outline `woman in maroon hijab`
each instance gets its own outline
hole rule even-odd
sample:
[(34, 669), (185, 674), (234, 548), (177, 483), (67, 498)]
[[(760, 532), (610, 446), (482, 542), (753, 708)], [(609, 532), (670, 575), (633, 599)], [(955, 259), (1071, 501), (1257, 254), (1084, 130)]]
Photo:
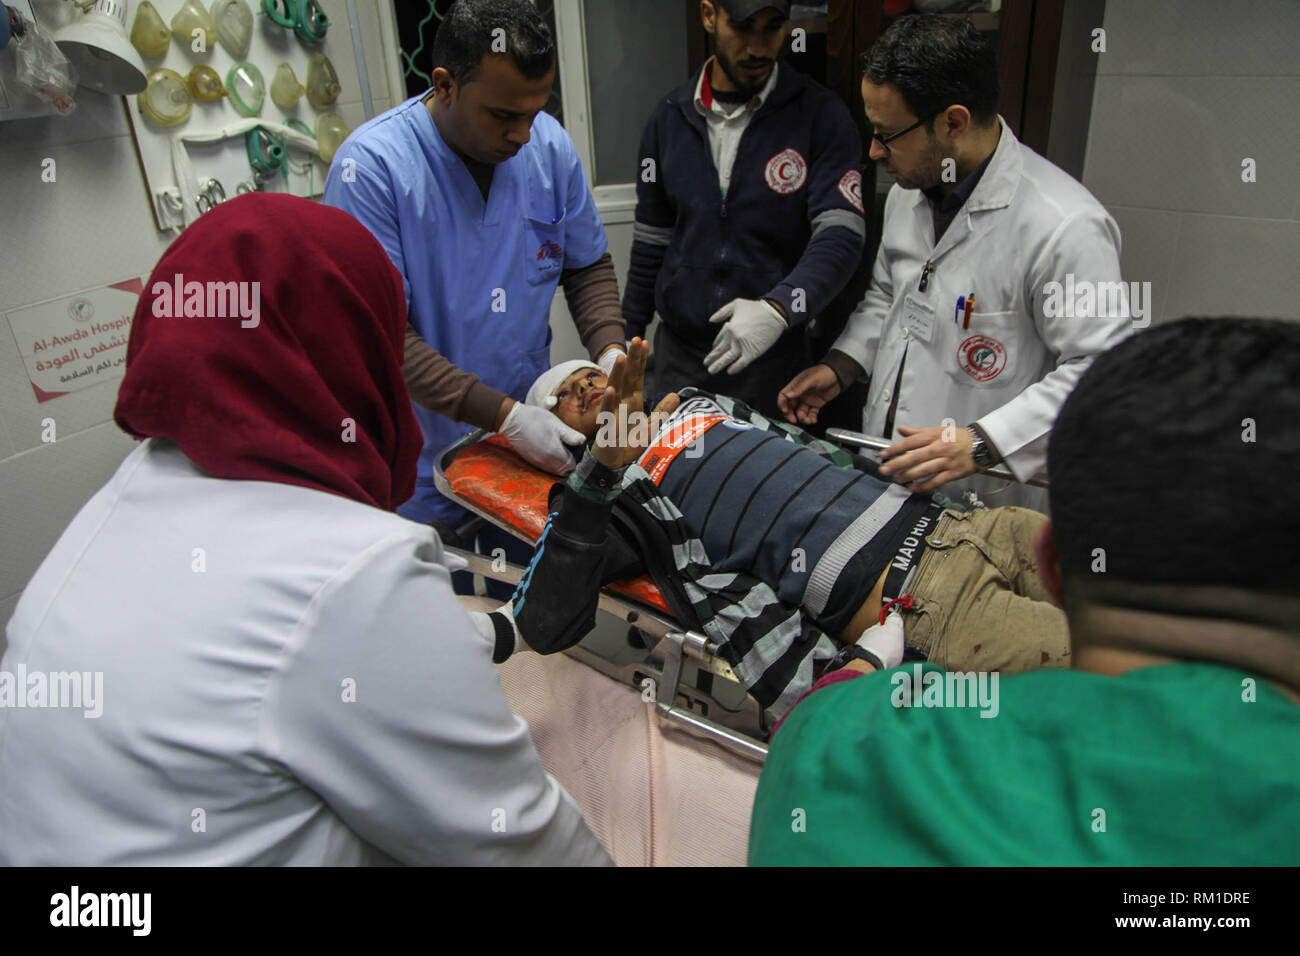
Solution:
[(370, 233), (346, 213), (285, 195), (249, 195), (221, 204), (184, 232), (161, 258), (137, 306), (115, 420), (142, 443), (76, 517), (28, 585), (11, 621), (4, 670), (79, 675), (83, 692), (79, 708), (0, 708), (2, 864), (607, 863), (608, 859), (567, 794), (543, 770), (523, 722), (511, 714), (490, 659), (491, 649), (454, 597), (441, 548), (430, 529), (392, 513), (412, 493), (421, 438), (401, 373), (406, 319), (401, 277)]

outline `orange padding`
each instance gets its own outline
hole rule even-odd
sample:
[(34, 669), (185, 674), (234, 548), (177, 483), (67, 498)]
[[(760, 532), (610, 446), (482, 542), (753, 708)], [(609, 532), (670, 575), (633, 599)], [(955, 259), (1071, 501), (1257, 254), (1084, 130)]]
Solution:
[[(500, 435), (494, 435), (461, 451), (444, 473), (455, 496), (463, 502), (498, 518), (528, 540), (534, 542), (539, 538), (546, 522), (549, 490), (557, 479), (523, 461)], [(634, 579), (614, 582), (608, 588), (622, 596), (657, 609), (666, 614), (671, 613), (650, 576), (642, 575)]]

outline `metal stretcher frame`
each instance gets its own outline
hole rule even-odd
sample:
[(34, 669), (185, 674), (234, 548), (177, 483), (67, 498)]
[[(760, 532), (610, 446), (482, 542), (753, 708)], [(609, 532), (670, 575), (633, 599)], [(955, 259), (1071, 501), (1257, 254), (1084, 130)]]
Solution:
[[(831, 441), (861, 449), (878, 452), (896, 443), (892, 440), (868, 435), (844, 429), (831, 427), (827, 429), (826, 434)], [(1001, 466), (994, 466), (979, 473), (985, 476), (1048, 489), (1048, 476), (1044, 474), (1041, 478), (1032, 478), (1022, 481), (1007, 469)]]
[[(712, 676), (740, 685), (730, 666), (716, 654), (717, 646), (700, 633), (683, 629), (662, 611), (606, 588), (599, 595), (598, 608), (635, 627), (653, 643), (642, 662), (621, 667), (578, 645), (563, 652), (622, 683), (644, 690), (646, 678), (653, 682), (657, 712), (661, 719), (755, 762), (763, 763), (769, 749), (751, 733), (755, 729), (765, 736), (769, 730), (764, 712), (747, 693), (742, 709), (727, 708), (711, 694)], [(459, 453), (492, 434), (477, 428), (446, 448), (435, 460), (433, 477), (438, 491), (485, 521), (531, 544), (536, 544), (501, 517), (460, 496), (453, 488), (445, 472)], [(525, 570), (519, 566), (456, 547), (445, 549), (465, 561), (467, 572), (507, 584), (517, 584)], [(828, 439), (853, 448), (880, 451), (894, 443), (889, 440), (838, 428), (827, 429)], [(1011, 471), (996, 466), (983, 472), (986, 476), (1017, 482)], [(1046, 476), (1023, 483), (1047, 488)], [(687, 666), (696, 668), (695, 681), (686, 682)]]

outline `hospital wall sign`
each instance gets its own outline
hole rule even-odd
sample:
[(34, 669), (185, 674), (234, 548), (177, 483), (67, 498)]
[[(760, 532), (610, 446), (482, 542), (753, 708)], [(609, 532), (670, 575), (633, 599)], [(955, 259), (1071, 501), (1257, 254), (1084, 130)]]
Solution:
[(97, 289), (69, 295), (6, 313), (7, 321), (27, 371), (37, 402), (41, 403), (90, 386), (120, 379), (124, 372), (130, 329), (138, 298), (144, 287), (144, 277), (137, 277)]

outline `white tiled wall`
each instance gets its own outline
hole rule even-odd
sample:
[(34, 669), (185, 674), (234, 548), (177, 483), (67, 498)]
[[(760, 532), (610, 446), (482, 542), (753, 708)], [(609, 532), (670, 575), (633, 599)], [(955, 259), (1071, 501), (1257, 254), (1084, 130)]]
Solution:
[[(109, 97), (81, 89), (72, 115), (0, 123), (0, 314), (42, 301), (150, 272), (170, 238), (156, 229), (121, 97)], [(0, 321), (0, 631), (8, 620), (22, 588), (75, 513), (109, 477), (134, 444), (111, 423), (117, 385), (103, 384), (38, 405), (7, 324)], [(336, 109), (354, 127), (364, 120), (346, 0), (320, 0), (332, 24), (328, 43), (344, 92)], [(395, 93), (388, 86), (388, 54), (381, 40), (380, 0), (357, 0), (358, 13), (375, 113), (391, 108)], [(56, 420), (58, 442), (42, 444), (39, 423), (47, 416)], [(55, 183), (41, 182), (42, 160), (54, 158), (57, 176)]]
[[(1253, 315), (1299, 319), (1300, 205), (1300, 124), (1294, 122), (1300, 97), (1300, 60), (1294, 45), (1300, 34), (1300, 4), (1294, 0), (1258, 0), (1228, 5), (1217, 0), (1109, 0), (1105, 14), (1106, 52), (1099, 55), (1083, 181), (1117, 218), (1123, 234), (1124, 279), (1152, 282), (1155, 323), (1190, 315)], [(1255, 159), (1256, 183), (1242, 182), (1242, 161)]]

